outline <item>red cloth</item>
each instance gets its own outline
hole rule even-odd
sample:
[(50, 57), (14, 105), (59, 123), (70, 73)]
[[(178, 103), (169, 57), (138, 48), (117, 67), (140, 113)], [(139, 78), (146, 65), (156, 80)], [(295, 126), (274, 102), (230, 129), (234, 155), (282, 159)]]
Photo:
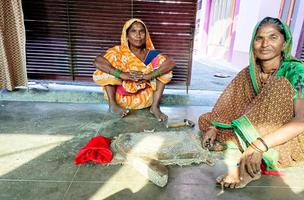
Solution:
[(261, 164), (261, 168), (262, 174), (266, 175), (275, 176), (279, 176), (283, 175), (283, 173), (279, 171), (275, 170), (267, 170), (266, 164), (265, 164), (263, 160), (262, 160)]
[(101, 136), (98, 136), (91, 138), (89, 142), (81, 149), (79, 151), (76, 156), (74, 160), (75, 164), (80, 164), (85, 163), (89, 161), (92, 161), (98, 163), (107, 163), (111, 161), (113, 157), (112, 152), (110, 149), (110, 146), (111, 140), (105, 137)]

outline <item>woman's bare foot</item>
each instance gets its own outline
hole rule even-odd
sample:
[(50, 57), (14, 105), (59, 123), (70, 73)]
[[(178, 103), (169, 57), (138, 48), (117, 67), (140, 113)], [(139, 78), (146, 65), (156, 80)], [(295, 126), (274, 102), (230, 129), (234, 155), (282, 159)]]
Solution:
[(244, 177), (240, 178), (239, 175), (239, 167), (236, 168), (228, 172), (227, 174), (223, 175), (220, 176), (216, 179), (217, 183), (222, 185), (226, 188), (242, 188), (252, 181), (257, 180), (261, 177), (261, 173), (256, 174), (255, 177), (251, 177), (247, 172), (245, 173)]
[(166, 121), (168, 118), (168, 116), (162, 112), (160, 111), (159, 107), (151, 107), (150, 110), (151, 113), (156, 117), (158, 121)]
[(110, 105), (109, 108), (110, 112), (117, 114), (121, 117), (125, 117), (129, 112), (129, 110), (119, 106), (120, 105), (115, 104), (117, 105), (114, 104), (112, 105)]

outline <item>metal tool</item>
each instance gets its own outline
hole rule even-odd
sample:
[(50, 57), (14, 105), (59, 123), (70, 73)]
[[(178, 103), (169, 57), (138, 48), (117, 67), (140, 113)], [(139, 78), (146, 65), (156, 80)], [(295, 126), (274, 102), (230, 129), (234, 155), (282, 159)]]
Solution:
[(188, 127), (193, 128), (195, 125), (195, 123), (188, 119), (184, 119), (183, 121), (180, 121), (172, 123), (167, 124), (167, 128), (178, 128), (187, 126)]

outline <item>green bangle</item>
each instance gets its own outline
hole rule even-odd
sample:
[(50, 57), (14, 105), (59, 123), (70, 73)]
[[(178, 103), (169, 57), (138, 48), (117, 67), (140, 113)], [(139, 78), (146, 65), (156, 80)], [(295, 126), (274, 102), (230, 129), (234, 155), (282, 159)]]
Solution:
[(162, 74), (160, 70), (160, 68), (158, 68), (157, 71), (157, 76), (161, 76)]
[(152, 79), (153, 79), (158, 77), (162, 75), (159, 68), (157, 69), (152, 72), (152, 77), (151, 75)]
[(121, 70), (120, 69), (116, 69), (113, 74), (116, 78), (120, 78)]

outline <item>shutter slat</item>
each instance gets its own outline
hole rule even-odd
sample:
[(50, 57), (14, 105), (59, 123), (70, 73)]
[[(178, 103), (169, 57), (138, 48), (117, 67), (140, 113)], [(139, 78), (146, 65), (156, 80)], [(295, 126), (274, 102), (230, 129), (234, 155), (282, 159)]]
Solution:
[(120, 43), (120, 39), (123, 23), (133, 16), (142, 19), (146, 24), (149, 30), (154, 46), (164, 54), (173, 58), (177, 65), (174, 69), (174, 76), (171, 83), (183, 83), (189, 85), (190, 82), (193, 34), (193, 28), (195, 24), (196, 0), (185, 0), (181, 1), (171, 0), (162, 1), (156, 0), (105, 0), (101, 1), (91, 0), (42, 0), (38, 1), (34, 0), (22, 0), (23, 6), (26, 34), (27, 71), (30, 78), (39, 78), (58, 79), (91, 80), (93, 71), (96, 71), (92, 63), (97, 55), (102, 54), (109, 48)]

